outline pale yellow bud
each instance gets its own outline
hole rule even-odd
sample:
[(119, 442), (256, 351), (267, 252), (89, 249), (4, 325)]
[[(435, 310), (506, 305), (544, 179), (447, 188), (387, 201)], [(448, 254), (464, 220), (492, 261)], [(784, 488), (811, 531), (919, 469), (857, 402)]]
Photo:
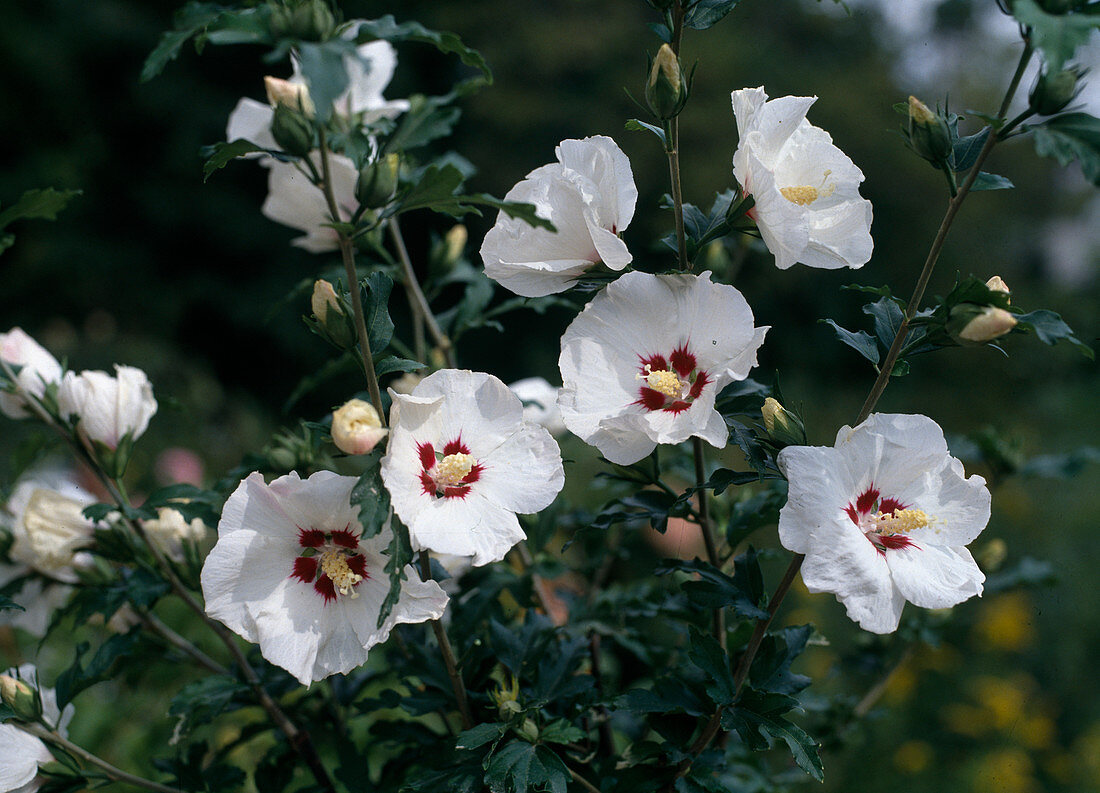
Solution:
[(310, 119), (315, 116), (315, 107), (306, 85), (268, 76), (264, 76), (264, 82), (269, 104), (273, 107), (283, 106), (291, 110), (298, 111)]
[(764, 426), (772, 440), (781, 445), (804, 445), (807, 440), (804, 426), (800, 418), (786, 409), (775, 398), (767, 397), (761, 410)]
[(986, 283), (987, 288), (993, 291), (1003, 292), (1007, 294), (1011, 292), (1011, 291), (1003, 279), (999, 276), (992, 276)]
[(1017, 324), (1016, 318), (1007, 310), (991, 306), (987, 306), (982, 312), (969, 321), (958, 335), (961, 339), (977, 343), (984, 343), (1000, 337), (1010, 332)]
[(936, 123), (936, 116), (925, 104), (911, 94), (908, 99), (909, 114), (915, 123), (923, 125), (931, 125)]
[(357, 455), (369, 453), (379, 441), (386, 436), (388, 430), (382, 427), (379, 415), (372, 405), (362, 400), (351, 399), (333, 413), (331, 433), (335, 445), (342, 451), (350, 455)]
[(325, 324), (330, 311), (334, 311), (338, 314), (342, 313), (339, 301), (332, 284), (326, 280), (320, 279), (315, 282), (311, 300), (311, 308), (315, 317), (320, 323)]
[(781, 418), (783, 409), (781, 404), (774, 397), (767, 397), (762, 408), (762, 415), (765, 427), (769, 433), (774, 432), (777, 418)]
[(41, 704), (33, 688), (23, 682), (8, 675), (0, 675), (0, 700), (14, 711), (18, 718), (29, 721), (34, 721), (42, 714)]
[(451, 264), (458, 261), (464, 253), (468, 237), (468, 232), (464, 225), (460, 224), (451, 228), (445, 235), (446, 255), (445, 253), (447, 263)]

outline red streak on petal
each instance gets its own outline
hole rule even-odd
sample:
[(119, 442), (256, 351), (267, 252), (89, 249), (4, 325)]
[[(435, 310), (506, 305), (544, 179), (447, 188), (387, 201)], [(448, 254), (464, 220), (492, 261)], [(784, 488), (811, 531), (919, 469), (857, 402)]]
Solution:
[(323, 597), (326, 605), (331, 601), (335, 600), (336, 596), (336, 592), (334, 584), (327, 575), (322, 574), (314, 584), (315, 591)]
[(468, 474), (462, 479), (462, 483), (466, 484), (470, 484), (478, 481), (482, 472), (484, 471), (484, 466), (479, 463), (473, 466)]
[(358, 548), (358, 537), (348, 527), (343, 530), (333, 531), (331, 537), (333, 543), (341, 547), (352, 549)]
[(859, 525), (859, 516), (855, 507), (850, 503), (844, 510), (848, 515), (854, 524)]
[(647, 358), (640, 357), (642, 373), (645, 374), (645, 366), (649, 366), (652, 371), (667, 371), (669, 367), (664, 357), (659, 355), (654, 355)]
[(424, 470), (428, 470), (433, 467), (436, 463), (435, 453), (432, 444), (428, 443), (418, 443), (417, 450), (421, 465)]
[(639, 391), (640, 397), (637, 403), (652, 411), (659, 410), (664, 406), (666, 399), (665, 395), (653, 389), (646, 387), (642, 387)]
[(443, 497), (448, 498), (462, 498), (464, 499), (471, 489), (468, 485), (459, 485), (445, 488), (443, 493)]
[(858, 497), (856, 505), (857, 511), (861, 514), (866, 514), (871, 512), (880, 495), (879, 491), (872, 485), (863, 494)]
[(906, 508), (898, 499), (888, 498), (882, 500), (879, 509), (884, 515), (889, 515), (895, 513), (893, 512)]
[(430, 495), (435, 495), (436, 489), (435, 483), (431, 476), (425, 471), (420, 474), (420, 479), (424, 493)]
[(355, 573), (366, 579), (370, 577), (367, 571), (365, 558), (362, 554), (358, 554), (351, 557), (347, 558), (346, 562), (349, 568)]
[(295, 578), (304, 583), (312, 583), (316, 575), (318, 564), (317, 559), (313, 557), (299, 557), (294, 560), (293, 571), (290, 577)]
[(460, 436), (459, 438), (446, 444), (443, 452), (444, 456), (461, 453), (466, 454), (470, 454), (469, 449), (462, 441)]
[(299, 527), (299, 532), (298, 541), (302, 547), (310, 547), (314, 548), (321, 547), (324, 543), (325, 539), (324, 532), (316, 529), (305, 530)]
[(678, 413), (685, 411), (691, 407), (691, 403), (683, 400), (672, 403), (663, 409), (665, 412)]
[(892, 535), (883, 535), (878, 537), (878, 541), (885, 549), (902, 549), (911, 547), (920, 550), (920, 547), (915, 544), (909, 537), (901, 534), (896, 534)]
[(671, 356), (671, 363), (674, 370), (682, 377), (687, 378), (696, 368), (697, 364), (695, 356), (688, 351), (686, 343), (674, 350)]
[(710, 382), (710, 378), (705, 371), (700, 371), (697, 376), (696, 380), (693, 384), (690, 390), (689, 395), (692, 400), (697, 399), (700, 395), (704, 387)]

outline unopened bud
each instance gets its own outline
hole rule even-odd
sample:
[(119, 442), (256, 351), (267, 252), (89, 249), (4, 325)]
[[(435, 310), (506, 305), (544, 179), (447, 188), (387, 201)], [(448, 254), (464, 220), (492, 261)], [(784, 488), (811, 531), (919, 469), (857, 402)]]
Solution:
[(688, 94), (685, 79), (678, 59), (669, 44), (663, 44), (652, 64), (645, 91), (646, 99), (650, 109), (659, 119), (666, 120), (675, 117), (683, 109)]
[(964, 303), (952, 308), (947, 327), (949, 334), (961, 343), (972, 343), (981, 344), (991, 341), (1007, 334), (1018, 324), (1014, 315), (1005, 309), (993, 306), (980, 306)]
[(799, 417), (786, 409), (774, 398), (767, 397), (761, 411), (766, 431), (773, 441), (783, 446), (796, 445), (805, 445), (807, 441), (804, 425)]
[(341, 348), (345, 349), (351, 346), (354, 340), (353, 330), (349, 323), (347, 314), (331, 283), (322, 279), (315, 281), (314, 288), (311, 298), (311, 307), (314, 318), (335, 345)]
[(1039, 115), (1053, 115), (1064, 109), (1078, 94), (1078, 81), (1081, 75), (1081, 70), (1071, 68), (1052, 73), (1044, 71), (1040, 73), (1029, 95), (1029, 108)]
[(458, 224), (450, 229), (446, 234), (444, 238), (445, 246), (445, 264), (452, 265), (460, 260), (464, 253), (468, 237), (468, 231), (464, 225)]
[(388, 430), (382, 427), (381, 420), (377, 411), (371, 404), (359, 399), (351, 399), (333, 413), (331, 432), (334, 444), (342, 451), (350, 455), (359, 455), (369, 453), (380, 440), (386, 436)]
[(531, 719), (527, 718), (522, 723), (518, 731), (519, 735), (533, 744), (538, 739), (539, 731), (537, 724)]
[(283, 106), (295, 111), (300, 112), (308, 118), (313, 118), (315, 114), (315, 108), (307, 86), (301, 83), (297, 83), (269, 76), (264, 77), (265, 88), (269, 103), (273, 107)]
[(361, 205), (371, 208), (377, 208), (385, 206), (395, 194), (397, 186), (400, 162), (400, 155), (396, 153), (390, 153), (373, 162), (367, 164), (360, 170), (356, 190), (356, 197)]
[(278, 6), (273, 10), (271, 24), (276, 37), (288, 37), (308, 41), (323, 41), (331, 36), (336, 26), (336, 20), (326, 0), (306, 0), (296, 3), (294, 7)]
[(987, 280), (986, 287), (991, 290), (1009, 294), (1011, 291), (1004, 280), (999, 276), (993, 276)]
[(934, 113), (923, 103), (913, 96), (908, 99), (909, 115), (908, 133), (910, 142), (916, 152), (922, 157), (937, 165), (944, 163), (952, 151), (950, 131), (944, 118), (939, 113)]
[(285, 105), (280, 104), (275, 106), (271, 126), (271, 133), (276, 142), (283, 150), (289, 154), (301, 157), (307, 156), (313, 148), (314, 133), (311, 123), (302, 112), (291, 109)]
[(12, 710), (19, 719), (32, 722), (38, 720), (42, 714), (41, 700), (36, 691), (24, 682), (7, 675), (0, 675), (0, 700)]

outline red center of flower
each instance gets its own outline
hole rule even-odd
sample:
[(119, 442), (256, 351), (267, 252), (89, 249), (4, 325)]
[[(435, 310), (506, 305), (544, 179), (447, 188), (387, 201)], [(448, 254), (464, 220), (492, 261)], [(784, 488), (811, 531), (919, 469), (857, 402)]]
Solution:
[(887, 550), (909, 548), (921, 549), (907, 535), (910, 531), (930, 525), (931, 519), (923, 511), (909, 507), (893, 497), (882, 498), (879, 490), (872, 484), (856, 499), (855, 503), (849, 502), (844, 511), (856, 526), (860, 528), (867, 538), (881, 555), (885, 556)]
[(300, 554), (294, 561), (291, 576), (306, 584), (312, 584), (314, 590), (321, 596), (326, 605), (341, 595), (348, 595), (353, 599), (359, 596), (353, 591), (362, 581), (370, 577), (367, 571), (365, 557), (359, 551), (358, 536), (352, 532), (349, 525), (341, 530), (327, 532), (319, 529), (299, 529), (298, 541), (301, 548)]
[(437, 452), (431, 443), (418, 443), (417, 448), (421, 468), (420, 479), (423, 492), (434, 497), (451, 498), (464, 498), (470, 491), (472, 484), (478, 481), (485, 467), (471, 455), (468, 447), (459, 437), (445, 444), (441, 453)]
[(697, 360), (685, 343), (676, 348), (668, 358), (659, 354), (639, 356), (639, 371), (635, 377), (644, 382), (639, 389), (639, 398), (634, 402), (649, 410), (678, 413), (688, 409), (699, 396), (705, 386), (711, 379), (706, 371), (698, 368)]

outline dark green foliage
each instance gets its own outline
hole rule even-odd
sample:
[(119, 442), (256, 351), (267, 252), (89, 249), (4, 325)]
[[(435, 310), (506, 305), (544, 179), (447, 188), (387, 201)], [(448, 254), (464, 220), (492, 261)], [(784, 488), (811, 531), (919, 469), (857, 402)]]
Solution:
[(725, 710), (721, 723), (724, 729), (736, 731), (741, 738), (752, 750), (761, 751), (770, 747), (774, 739), (779, 738), (786, 743), (799, 767), (818, 781), (823, 781), (824, 769), (818, 753), (818, 744), (802, 729), (785, 718), (783, 714), (799, 707), (796, 700), (784, 694), (772, 693), (763, 694), (749, 689), (741, 697), (735, 707)]
[(692, 561), (667, 560), (657, 571), (659, 575), (675, 571), (681, 571), (696, 574), (699, 578), (683, 582), (682, 587), (689, 600), (701, 609), (731, 608), (737, 616), (752, 619), (766, 619), (769, 613), (760, 606), (764, 598), (763, 582), (755, 550), (751, 549), (737, 559), (734, 577), (730, 577), (710, 564), (697, 559)]
[(390, 515), (390, 503), (389, 494), (382, 484), (380, 473), (380, 462), (384, 449), (379, 447), (363, 457), (364, 470), (355, 486), (351, 491), (350, 502), (352, 506), (358, 506), (363, 540), (379, 535)]
[(212, 675), (184, 686), (173, 699), (169, 707), (169, 715), (180, 718), (176, 730), (184, 736), (197, 728), (210, 723), (221, 714), (235, 710), (251, 703), (247, 695), (248, 687), (235, 679), (221, 675)]
[[(52, 188), (26, 190), (15, 204), (0, 211), (0, 232), (9, 224), (20, 219), (40, 219), (55, 220), (58, 213), (70, 202), (72, 198), (81, 194), (81, 190), (56, 190)], [(7, 233), (0, 234), (0, 254), (14, 243), (14, 235)]]
[(687, 8), (684, 18), (684, 26), (698, 30), (705, 30), (723, 19), (738, 4), (739, 0), (697, 0), (692, 3), (684, 3)]
[(1042, 52), (1048, 68), (1054, 70), (1060, 70), (1065, 62), (1071, 59), (1079, 46), (1087, 41), (1092, 31), (1100, 26), (1100, 18), (1094, 14), (1073, 13), (1063, 14), (1054, 14), (1046, 12), (1033, 0), (1012, 0), (1011, 7), (1012, 13), (1022, 26), (1029, 28), (1034, 45)]
[(1078, 161), (1086, 178), (1096, 185), (1100, 185), (1100, 119), (1082, 112), (1075, 112), (1057, 116), (1027, 128), (1032, 133), (1036, 150), (1041, 156), (1055, 158), (1063, 167), (1074, 161)]
[(566, 793), (569, 777), (568, 769), (559, 757), (550, 749), (521, 740), (513, 740), (492, 754), (486, 769), (485, 781), (493, 793), (524, 793), (529, 790), (539, 790)]
[(387, 550), (388, 557), (384, 570), (388, 575), (390, 583), (390, 589), (382, 604), (377, 623), (379, 628), (385, 623), (400, 597), (402, 583), (407, 579), (406, 566), (413, 561), (413, 553), (407, 527), (394, 515), (391, 520), (392, 537)]
[(116, 670), (116, 664), (133, 655), (144, 639), (143, 632), (139, 627), (125, 634), (116, 634), (102, 643), (85, 667), (84, 658), (90, 647), (89, 643), (82, 643), (76, 647), (73, 664), (58, 677), (56, 685), (57, 705), (61, 710), (78, 694), (89, 687), (112, 677)]

